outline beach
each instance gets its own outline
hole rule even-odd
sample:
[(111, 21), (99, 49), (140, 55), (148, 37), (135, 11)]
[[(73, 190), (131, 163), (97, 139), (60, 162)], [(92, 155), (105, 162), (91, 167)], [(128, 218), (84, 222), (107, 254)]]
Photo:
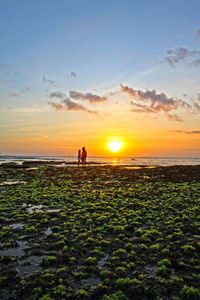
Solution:
[(90, 165), (81, 167), (32, 161), (21, 164), (5, 163), (0, 165), (0, 274), (0, 299), (47, 299), (101, 299), (105, 300), (118, 299), (200, 299), (200, 165), (188, 166), (149, 166), (125, 165)]

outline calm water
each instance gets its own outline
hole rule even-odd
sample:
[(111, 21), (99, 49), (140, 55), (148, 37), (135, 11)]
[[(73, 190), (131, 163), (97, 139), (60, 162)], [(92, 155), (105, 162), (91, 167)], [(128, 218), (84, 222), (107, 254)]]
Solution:
[[(153, 165), (163, 166), (178, 165), (200, 165), (200, 157), (198, 158), (190, 158), (184, 157), (186, 158), (174, 157), (134, 157), (136, 158), (129, 157), (119, 158), (115, 157), (111, 158), (105, 157), (88, 157), (86, 161), (91, 162), (116, 165), (137, 165), (135, 166), (146, 165), (148, 166)], [(77, 161), (77, 157), (73, 156), (0, 156), (0, 164), (6, 162), (15, 162), (20, 164), (24, 161), (57, 161), (75, 162)]]

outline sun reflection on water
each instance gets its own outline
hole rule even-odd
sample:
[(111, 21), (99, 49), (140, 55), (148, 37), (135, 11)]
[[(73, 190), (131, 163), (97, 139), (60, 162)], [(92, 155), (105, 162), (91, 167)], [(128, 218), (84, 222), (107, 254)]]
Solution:
[(112, 164), (112, 166), (116, 166), (118, 163), (117, 159), (113, 159), (112, 162), (111, 166)]

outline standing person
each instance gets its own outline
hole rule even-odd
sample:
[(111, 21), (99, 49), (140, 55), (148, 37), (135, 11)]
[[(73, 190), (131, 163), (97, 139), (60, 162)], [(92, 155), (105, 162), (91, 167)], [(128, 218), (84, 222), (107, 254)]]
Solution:
[(82, 154), (81, 159), (82, 157), (82, 163), (84, 167), (86, 165), (87, 151), (85, 149), (85, 147), (82, 147)]
[(78, 167), (79, 167), (81, 160), (81, 150), (79, 148), (78, 153)]

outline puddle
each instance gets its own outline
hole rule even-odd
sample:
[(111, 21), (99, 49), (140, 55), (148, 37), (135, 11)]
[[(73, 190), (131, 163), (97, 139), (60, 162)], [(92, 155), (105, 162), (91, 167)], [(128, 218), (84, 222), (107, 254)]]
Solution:
[(18, 265), (17, 270), (18, 268), (20, 277), (25, 278), (31, 275), (32, 275), (37, 272), (41, 272), (42, 268), (38, 266), (27, 265), (29, 266)]
[(13, 256), (17, 256), (21, 257), (21, 256), (25, 255), (24, 249), (27, 247), (27, 242), (23, 241), (16, 241), (18, 245), (18, 247), (14, 248), (10, 248), (2, 250), (0, 250), (0, 256), (6, 256), (10, 255)]
[(200, 235), (193, 235), (194, 238), (200, 238)]
[(14, 185), (21, 184), (25, 184), (28, 182), (22, 181), (5, 181), (1, 183), (0, 182), (0, 186), (7, 185)]
[(136, 230), (140, 232), (141, 232), (145, 230), (149, 228), (146, 226), (142, 226), (137, 229)]
[(144, 267), (144, 269), (148, 274), (154, 276), (152, 277), (156, 277), (157, 271), (157, 266), (147, 265)]
[(47, 236), (52, 234), (52, 231), (50, 227), (48, 227), (46, 231), (44, 232), (45, 236), (46, 234)]
[(125, 167), (125, 169), (144, 169), (142, 168), (149, 169), (156, 168), (156, 166), (131, 166), (129, 167)]
[(22, 229), (24, 225), (23, 223), (14, 223), (16, 224), (11, 224), (10, 227), (12, 229)]
[[(20, 276), (23, 278), (28, 277), (28, 276), (33, 274), (42, 270), (42, 266), (41, 268), (40, 265), (45, 256), (44, 255), (40, 256), (32, 255), (27, 258), (20, 261), (17, 267), (19, 271)], [(23, 264), (27, 261), (30, 261), (30, 265)]]
[(134, 166), (132, 167), (125, 167), (125, 169), (139, 169), (144, 168), (139, 166)]
[(102, 284), (102, 280), (98, 278), (87, 278), (89, 279), (85, 279), (81, 280), (81, 283), (82, 287), (91, 286), (96, 286), (100, 284), (101, 282)]
[(27, 207), (27, 211), (29, 214), (36, 213), (43, 213), (45, 212), (50, 213), (54, 213), (59, 212), (62, 210), (60, 209), (48, 209), (43, 206), (45, 205), (28, 205), (28, 208), (26, 203), (23, 203), (23, 207)]
[(106, 263), (109, 257), (108, 253), (107, 255), (100, 260), (99, 259), (98, 266), (101, 270)]
[(27, 208), (27, 212), (30, 214), (37, 212), (43, 212), (45, 211), (41, 208), (45, 207), (42, 205), (34, 205), (36, 206), (31, 206)]
[(109, 181), (105, 181), (104, 184), (106, 185), (115, 183), (119, 183), (119, 181), (115, 180), (111, 181), (113, 180)]
[(60, 209), (47, 209), (46, 212), (50, 213), (59, 212), (62, 210)]

